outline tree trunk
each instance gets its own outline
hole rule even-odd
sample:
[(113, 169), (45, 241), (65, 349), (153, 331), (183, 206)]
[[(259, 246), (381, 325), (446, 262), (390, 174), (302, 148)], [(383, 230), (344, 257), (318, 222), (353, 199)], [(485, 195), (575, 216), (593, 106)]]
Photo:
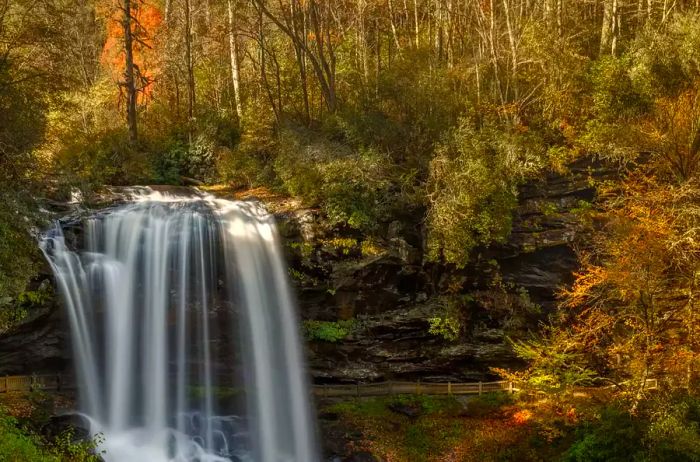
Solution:
[[(310, 98), (308, 84), (306, 55), (303, 50), (306, 46), (305, 44), (307, 36), (307, 19), (304, 11), (299, 4), (299, 0), (293, 0), (291, 3), (291, 29), (294, 35), (300, 37), (301, 45), (296, 40), (292, 40), (298, 67), (301, 86), (304, 109), (304, 116), (307, 127), (311, 125)], [(299, 27), (299, 18), (302, 24)], [(301, 26), (301, 31), (297, 30)]]
[(265, 49), (266, 45), (263, 20), (263, 13), (260, 9), (258, 20), (258, 36), (260, 48), (260, 64), (261, 82), (266, 93), (271, 107), (275, 116), (276, 121), (280, 122), (280, 115), (267, 77), (266, 60), (266, 53)]
[(420, 45), (420, 40), (419, 35), (420, 31), (419, 26), (419, 17), (418, 4), (418, 0), (414, 0), (414, 13), (415, 43), (416, 49), (418, 49)]
[(395, 22), (393, 4), (392, 0), (388, 0), (389, 16), (392, 33), (393, 38), (399, 54), (401, 53), (401, 47)]
[(185, 20), (185, 57), (187, 70), (188, 104), (188, 124), (190, 124), (190, 138), (191, 136), (191, 125), (194, 120), (194, 110), (196, 103), (194, 68), (192, 53), (192, 17), (191, 0), (185, 0), (184, 10)]
[(237, 45), (233, 6), (233, 0), (228, 0), (229, 37), (230, 55), (230, 61), (232, 76), (232, 80), (236, 111), (240, 123), (243, 115), (243, 111), (240, 90), (240, 84), (239, 65)]
[(131, 23), (132, 21), (132, 9), (131, 0), (124, 0), (123, 7), (124, 48), (125, 50), (125, 61), (124, 86), (126, 87), (127, 99), (127, 119), (129, 138), (129, 143), (133, 145), (138, 141), (137, 118), (137, 114), (136, 110), (137, 102), (137, 94), (135, 82), (135, 73), (133, 55), (133, 39)]
[(618, 6), (618, 0), (613, 0), (612, 5), (612, 32), (611, 53), (614, 57), (617, 52), (617, 45), (619, 33), (621, 19)]
[(614, 7), (613, 3), (616, 3), (616, 0), (604, 0), (603, 5), (603, 15), (599, 53), (602, 55), (607, 53), (611, 48), (613, 31), (614, 13)]

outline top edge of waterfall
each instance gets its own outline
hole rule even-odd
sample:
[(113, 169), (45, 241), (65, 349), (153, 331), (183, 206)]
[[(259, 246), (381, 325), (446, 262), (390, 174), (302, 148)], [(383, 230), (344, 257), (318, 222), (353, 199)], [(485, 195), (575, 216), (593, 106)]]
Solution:
[(136, 202), (177, 202), (200, 201), (204, 199), (209, 195), (194, 187), (172, 186), (163, 185), (163, 186), (156, 185), (152, 186), (132, 186), (120, 188), (124, 195), (129, 201)]
[(272, 215), (260, 201), (247, 199), (243, 200), (228, 199), (203, 191), (196, 187), (184, 186), (152, 185), (150, 186), (132, 186), (120, 188), (119, 192), (127, 204), (156, 203), (205, 203), (210, 205), (217, 211), (222, 213), (234, 209), (240, 209), (244, 212), (259, 218), (271, 217)]

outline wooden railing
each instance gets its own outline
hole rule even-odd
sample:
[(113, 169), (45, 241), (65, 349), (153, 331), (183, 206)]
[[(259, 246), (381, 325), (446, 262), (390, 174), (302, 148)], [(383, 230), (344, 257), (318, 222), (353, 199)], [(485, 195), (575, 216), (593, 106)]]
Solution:
[[(499, 392), (517, 392), (519, 388), (516, 383), (505, 381), (458, 383), (449, 382), (444, 383), (393, 381), (377, 383), (351, 384), (313, 385), (313, 395), (322, 398), (362, 397), (405, 394), (424, 395), (480, 395), (484, 393)], [(4, 393), (16, 391), (54, 391), (58, 392), (76, 389), (76, 382), (73, 376), (62, 374), (46, 374), (42, 375), (16, 376), (0, 376), (0, 393)], [(658, 388), (658, 379), (646, 379), (646, 389), (653, 390)]]
[(443, 395), (462, 395), (479, 394), (494, 392), (514, 392), (518, 390), (514, 383), (506, 381), (459, 383), (448, 382), (443, 383), (411, 382), (394, 381), (364, 384), (334, 385), (314, 385), (314, 394), (319, 397), (352, 397), (406, 394)]
[(0, 393), (4, 393), (16, 391), (34, 391), (38, 390), (53, 391), (63, 391), (77, 388), (74, 377), (63, 374), (45, 374), (43, 375), (15, 376), (0, 376)]

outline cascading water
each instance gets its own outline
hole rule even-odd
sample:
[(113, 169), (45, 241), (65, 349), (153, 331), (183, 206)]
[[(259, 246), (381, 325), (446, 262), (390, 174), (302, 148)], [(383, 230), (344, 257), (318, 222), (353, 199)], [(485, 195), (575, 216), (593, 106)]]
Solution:
[(295, 308), (272, 217), (254, 203), (225, 201), (204, 195), (172, 196), (151, 191), (137, 196), (134, 202), (84, 220), (82, 242), (68, 247), (60, 226), (42, 240), (42, 247), (53, 269), (69, 315), (82, 412), (89, 418), (94, 434), (102, 433), (106, 462), (203, 462), (208, 461), (315, 462), (319, 460)]

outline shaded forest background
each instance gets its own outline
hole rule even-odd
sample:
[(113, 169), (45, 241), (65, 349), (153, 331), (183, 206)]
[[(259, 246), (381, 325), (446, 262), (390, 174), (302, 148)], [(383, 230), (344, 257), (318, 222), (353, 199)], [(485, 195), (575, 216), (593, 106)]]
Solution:
[(635, 412), (646, 395), (645, 378), (662, 377), (672, 392), (694, 389), (699, 360), (700, 229), (700, 0), (113, 0), (0, 0), (0, 307), (27, 299), (27, 284), (37, 272), (39, 258), (32, 232), (40, 226), (42, 200), (67, 198), (76, 187), (86, 199), (101, 186), (146, 183), (225, 183), (237, 188), (264, 187), (300, 198), (305, 205), (321, 207), (331, 222), (368, 235), (381, 234), (392, 220), (411, 220), (425, 224), (425, 260), (460, 266), (468, 263), (472, 249), (507, 238), (519, 185), (553, 171), (565, 173), (570, 163), (585, 156), (617, 166), (620, 180), (597, 183), (598, 204), (582, 204), (582, 220), (591, 237), (579, 250), (583, 266), (573, 287), (562, 291), (560, 309), (535, 340), (515, 339), (515, 348), (532, 366), (514, 377), (538, 389), (559, 393), (604, 377), (619, 389), (628, 409)]

